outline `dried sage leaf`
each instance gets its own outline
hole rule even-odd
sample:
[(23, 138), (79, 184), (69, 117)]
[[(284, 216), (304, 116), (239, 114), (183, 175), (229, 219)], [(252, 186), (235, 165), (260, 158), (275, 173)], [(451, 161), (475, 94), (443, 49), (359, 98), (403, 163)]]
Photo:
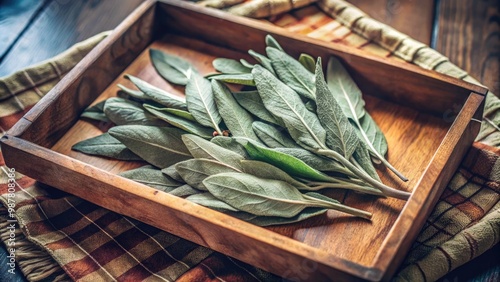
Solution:
[(180, 85), (186, 85), (190, 77), (190, 75), (194, 70), (190, 63), (180, 58), (166, 53), (156, 49), (150, 49), (150, 57), (153, 64), (156, 70), (163, 78), (169, 82)]
[(220, 173), (229, 172), (238, 172), (239, 170), (215, 160), (209, 159), (204, 159), (199, 158), (195, 159), (191, 159), (180, 162), (175, 165), (176, 170), (184, 181), (186, 183), (192, 187), (201, 190), (205, 191), (207, 190), (203, 184), (203, 180), (211, 175), (215, 175)]
[(167, 92), (148, 83), (136, 77), (129, 75), (124, 76), (131, 81), (134, 85), (144, 93), (147, 98), (157, 103), (166, 107), (179, 109), (182, 110), (187, 110), (187, 107), (185, 99), (172, 94)]
[(302, 101), (295, 91), (283, 83), (262, 67), (257, 66), (252, 70), (257, 88), (266, 108), (276, 117), (282, 120), (291, 136), (299, 145), (314, 148), (324, 148), (325, 140), (325, 130), (320, 123), (317, 116), (306, 109)]
[(78, 151), (87, 154), (107, 157), (120, 160), (137, 161), (143, 160), (131, 151), (123, 144), (118, 140), (107, 133), (104, 134), (88, 139), (81, 141), (76, 144), (72, 146), (72, 150)]
[(117, 139), (133, 152), (149, 163), (160, 168), (164, 168), (181, 161), (190, 159), (191, 155), (181, 139), (181, 135), (185, 134), (186, 132), (177, 128), (136, 125), (115, 126), (109, 130), (110, 135)]
[(196, 121), (193, 121), (182, 118), (167, 111), (163, 108), (159, 108), (145, 104), (144, 103), (144, 108), (149, 112), (158, 118), (170, 124), (175, 127), (179, 128), (185, 131), (190, 133), (195, 134), (203, 138), (208, 139), (212, 138), (213, 129), (199, 125)]
[(233, 74), (250, 73), (251, 71), (251, 66), (250, 68), (245, 66), (240, 62), (236, 60), (232, 59), (224, 58), (216, 58), (212, 63), (214, 68), (218, 71), (222, 73), (229, 74)]
[(210, 81), (197, 73), (193, 73), (186, 86), (186, 99), (188, 110), (193, 116), (197, 122), (206, 127), (214, 128), (221, 136), (223, 132), (220, 130), (219, 125), (222, 119), (215, 103)]
[(192, 156), (195, 158), (199, 158), (212, 159), (228, 165), (238, 170), (242, 170), (241, 169), (240, 161), (245, 158), (241, 155), (219, 146), (204, 139), (194, 135), (190, 134), (186, 134), (182, 136), (182, 140)]
[(282, 81), (300, 95), (311, 100), (315, 100), (315, 92), (314, 75), (310, 72), (299, 62), (284, 52), (272, 47), (267, 47), (266, 50), (268, 56), (271, 60), (272, 66), (280, 80)]
[(293, 141), (284, 128), (275, 126), (259, 121), (255, 121), (252, 125), (253, 130), (260, 140), (267, 146), (271, 148), (277, 148), (281, 147), (290, 148), (298, 148), (299, 146)]
[(138, 168), (120, 173), (120, 176), (133, 180), (140, 183), (165, 192), (170, 192), (174, 189), (182, 185), (182, 184), (167, 176), (162, 173), (160, 169), (159, 169), (149, 165)]
[(166, 126), (165, 122), (158, 119), (154, 116), (145, 111), (141, 104), (122, 98), (114, 97), (106, 100), (104, 107), (104, 112), (109, 119), (110, 120), (117, 125), (139, 125), (162, 126)]
[(219, 113), (228, 129), (229, 129), (232, 136), (249, 138), (255, 140), (259, 140), (252, 129), (253, 117), (237, 103), (229, 89), (224, 85), (218, 81), (212, 80), (211, 83), (215, 100)]

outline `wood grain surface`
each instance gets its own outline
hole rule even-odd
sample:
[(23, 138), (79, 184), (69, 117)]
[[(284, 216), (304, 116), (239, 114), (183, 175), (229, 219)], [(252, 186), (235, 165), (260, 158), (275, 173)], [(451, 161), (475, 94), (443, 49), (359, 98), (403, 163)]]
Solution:
[(17, 41), (10, 51), (0, 62), (0, 77), (33, 64), (52, 57), (67, 49), (74, 44), (100, 32), (114, 28), (144, 0), (129, 0), (125, 1), (119, 0), (94, 1), (80, 0), (51, 0), (46, 6)]
[[(168, 34), (150, 46), (182, 57), (193, 63), (204, 74), (212, 72), (211, 60), (215, 57), (241, 58), (248, 48), (260, 50), (266, 33), (276, 34), (285, 48), (294, 52), (301, 48), (326, 60), (331, 53), (340, 56), (350, 68), (364, 90), (363, 83), (368, 83), (380, 91), (366, 95), (367, 109), (384, 132), (390, 147), (389, 160), (412, 180), (402, 184), (385, 171), (379, 171), (385, 183), (414, 193), (403, 212), (405, 202), (393, 199), (375, 199), (354, 194), (330, 191), (329, 194), (353, 206), (373, 212), (374, 216), (371, 222), (355, 219), (333, 211), (301, 223), (269, 228), (270, 232), (187, 202), (177, 198), (111, 175), (104, 171), (116, 173), (137, 166), (137, 163), (126, 163), (86, 156), (69, 149), (75, 142), (102, 133), (107, 127), (80, 121), (67, 131), (77, 113), (100, 93), (105, 81), (109, 84), (121, 65), (129, 63), (115, 49), (122, 50), (136, 42), (136, 29), (143, 32), (151, 13), (147, 6), (129, 18), (106, 41), (101, 44), (25, 117), (28, 128), (16, 127), (16, 134), (45, 147), (49, 146), (63, 134), (53, 149), (62, 154), (55, 154), (44, 148), (11, 136), (4, 139), (5, 159), (19, 170), (40, 180), (115, 211), (121, 212), (150, 224), (278, 274), (285, 274), (292, 263), (300, 272), (306, 268), (300, 263), (305, 259), (317, 263), (317, 271), (310, 273), (310, 279), (323, 279), (332, 275), (351, 275), (377, 281), (383, 273), (390, 276), (402, 259), (402, 254), (409, 247), (421, 224), (455, 169), (478, 128), (469, 128), (470, 119), (480, 113), (478, 108), (484, 97), (480, 94), (465, 95), (472, 90), (484, 94), (484, 89), (405, 64), (384, 60), (340, 46), (328, 47), (324, 43), (279, 30), (264, 23), (234, 17), (215, 11), (207, 11), (168, 0), (156, 14), (156, 29), (150, 25), (149, 29), (165, 32), (182, 31), (183, 36)], [(434, 90), (458, 103), (466, 102), (455, 123), (435, 113), (446, 109), (445, 104), (428, 111), (422, 111), (423, 103), (413, 107), (398, 104), (402, 97), (410, 98), (418, 95), (439, 104), (432, 94)], [(145, 51), (121, 74), (130, 73), (168, 90), (180, 94), (182, 89), (170, 86), (157, 75)], [(115, 95), (117, 82), (130, 85), (120, 75), (103, 93), (99, 100)], [(394, 70), (401, 78), (397, 85), (385, 83), (383, 77)], [(46, 122), (55, 118), (57, 113), (65, 113), (65, 121), (60, 123)], [(208, 36), (207, 23), (217, 23), (217, 29)], [(167, 223), (156, 216), (160, 210), (172, 220)], [(101, 77), (106, 65), (110, 68), (109, 76)], [(240, 34), (231, 40), (224, 39), (238, 30)], [(264, 261), (258, 252), (270, 253)], [(365, 73), (370, 73), (371, 80), (362, 79)], [(71, 100), (76, 91), (79, 98), (76, 102)], [(26, 164), (35, 162), (39, 164), (36, 168)], [(86, 190), (81, 190), (81, 183), (87, 183)]]
[(446, 56), (450, 58), (450, 61), (456, 64), (481, 82), (497, 95), (500, 95), (500, 7), (499, 0), (440, 0), (438, 20), (438, 37), (435, 48)]
[[(434, 20), (434, 0), (379, 0), (375, 1), (357, 0), (346, 0), (355, 5), (374, 19), (386, 24), (410, 36), (419, 41), (429, 45), (431, 41), (431, 37)], [(451, 2), (455, 0), (450, 0)]]

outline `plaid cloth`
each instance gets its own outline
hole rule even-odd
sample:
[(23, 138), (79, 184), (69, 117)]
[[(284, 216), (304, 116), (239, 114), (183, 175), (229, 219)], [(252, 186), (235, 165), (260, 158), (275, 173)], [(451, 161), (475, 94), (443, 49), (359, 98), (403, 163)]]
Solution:
[[(16, 256), (19, 267), (30, 281), (63, 281), (68, 280), (91, 281), (135, 281), (139, 280), (162, 281), (273, 281), (281, 278), (134, 220), (106, 210), (95, 205), (38, 183), (28, 177), (16, 174), (17, 185), (14, 198), (16, 202), (14, 223), (5, 208), (0, 211), (1, 238), (7, 245), (11, 236), (8, 225), (15, 224)], [(479, 255), (499, 241), (500, 219), (499, 191), (500, 165), (498, 145), (498, 132), (485, 125), (480, 134), (491, 146), (478, 142), (474, 144), (436, 206), (395, 279), (413, 281), (432, 281)], [(446, 58), (427, 47), (371, 19), (357, 9), (341, 0), (320, 1), (321, 12), (315, 5), (268, 19), (275, 24), (294, 32), (363, 50), (377, 55), (410, 62), (468, 80), (472, 80), (465, 72), (452, 65)], [(0, 80), (0, 127), (3, 132), (9, 128), (50, 89), (94, 46), (106, 35), (101, 34), (73, 47), (58, 57)], [(0, 172), (0, 199), (7, 208), (9, 203), (7, 169), (0, 153), (0, 164), (4, 172)], [(493, 120), (498, 117), (498, 99), (489, 93), (485, 114)], [(267, 9), (265, 13), (261, 11), (268, 1), (257, 1), (248, 14), (271, 15), (283, 8)], [(232, 11), (242, 11), (241, 6)]]

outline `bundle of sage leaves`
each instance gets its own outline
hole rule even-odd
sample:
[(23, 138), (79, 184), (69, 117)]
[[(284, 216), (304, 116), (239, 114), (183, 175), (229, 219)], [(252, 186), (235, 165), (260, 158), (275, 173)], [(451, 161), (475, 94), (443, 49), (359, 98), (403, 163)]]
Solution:
[[(120, 174), (125, 177), (196, 203), (261, 226), (284, 224), (300, 221), (332, 209), (369, 220), (371, 213), (344, 205), (336, 200), (318, 193), (322, 189), (345, 189), (381, 197), (409, 198), (409, 193), (389, 187), (381, 182), (373, 163), (384, 165), (404, 181), (408, 180), (385, 159), (388, 147), (383, 133), (365, 109), (362, 93), (339, 60), (333, 56), (328, 61), (326, 80), (323, 72), (321, 57), (315, 58), (303, 53), (297, 60), (287, 54), (276, 40), (268, 35), (266, 39), (266, 55), (249, 50), (256, 63), (224, 58), (215, 59), (212, 64), (218, 73), (203, 76), (187, 61), (155, 49), (150, 49), (150, 58), (157, 72), (170, 83), (185, 86), (185, 98), (174, 95), (131, 75), (125, 75), (139, 90), (119, 85), (118, 97), (109, 98), (85, 110), (81, 117), (113, 123), (115, 125), (104, 134), (75, 144), (72, 149), (88, 154), (123, 160), (144, 161), (151, 164)], [(241, 85), (241, 91), (231, 91), (229, 85)]]

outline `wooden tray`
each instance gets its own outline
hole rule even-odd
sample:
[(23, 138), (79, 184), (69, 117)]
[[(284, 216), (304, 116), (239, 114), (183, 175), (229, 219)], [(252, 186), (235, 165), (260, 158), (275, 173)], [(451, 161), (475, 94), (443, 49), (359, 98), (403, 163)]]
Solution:
[[(293, 34), (268, 24), (198, 7), (188, 3), (172, 1), (148, 1), (143, 4), (87, 56), (47, 95), (2, 138), (2, 150), (7, 164), (20, 172), (106, 208), (137, 219), (197, 243), (290, 279), (315, 281), (360, 279), (376, 281), (389, 278), (394, 274), (433, 207), (479, 130), (486, 89), (405, 63), (395, 62), (346, 47)], [(117, 83), (132, 86), (121, 76), (127, 72), (182, 96), (182, 89), (168, 84), (156, 74), (146, 53), (151, 46), (190, 60), (202, 73), (212, 72), (211, 60), (216, 57), (247, 58), (246, 51), (251, 48), (264, 53), (264, 37), (267, 33), (275, 36), (288, 52), (295, 56), (304, 51), (327, 61), (330, 55), (338, 56), (344, 62), (364, 93), (368, 110), (386, 135), (389, 146), (389, 160), (412, 180), (404, 184), (394, 179), (390, 173), (380, 171), (383, 182), (413, 192), (409, 202), (393, 199), (377, 199), (341, 192), (329, 193), (350, 205), (373, 212), (373, 222), (355, 219), (332, 211), (301, 223), (278, 227), (261, 228), (120, 177), (116, 173), (136, 167), (141, 163), (122, 162), (85, 155), (69, 150), (78, 141), (101, 134), (108, 126), (79, 120), (79, 115), (90, 104), (116, 95)]]

